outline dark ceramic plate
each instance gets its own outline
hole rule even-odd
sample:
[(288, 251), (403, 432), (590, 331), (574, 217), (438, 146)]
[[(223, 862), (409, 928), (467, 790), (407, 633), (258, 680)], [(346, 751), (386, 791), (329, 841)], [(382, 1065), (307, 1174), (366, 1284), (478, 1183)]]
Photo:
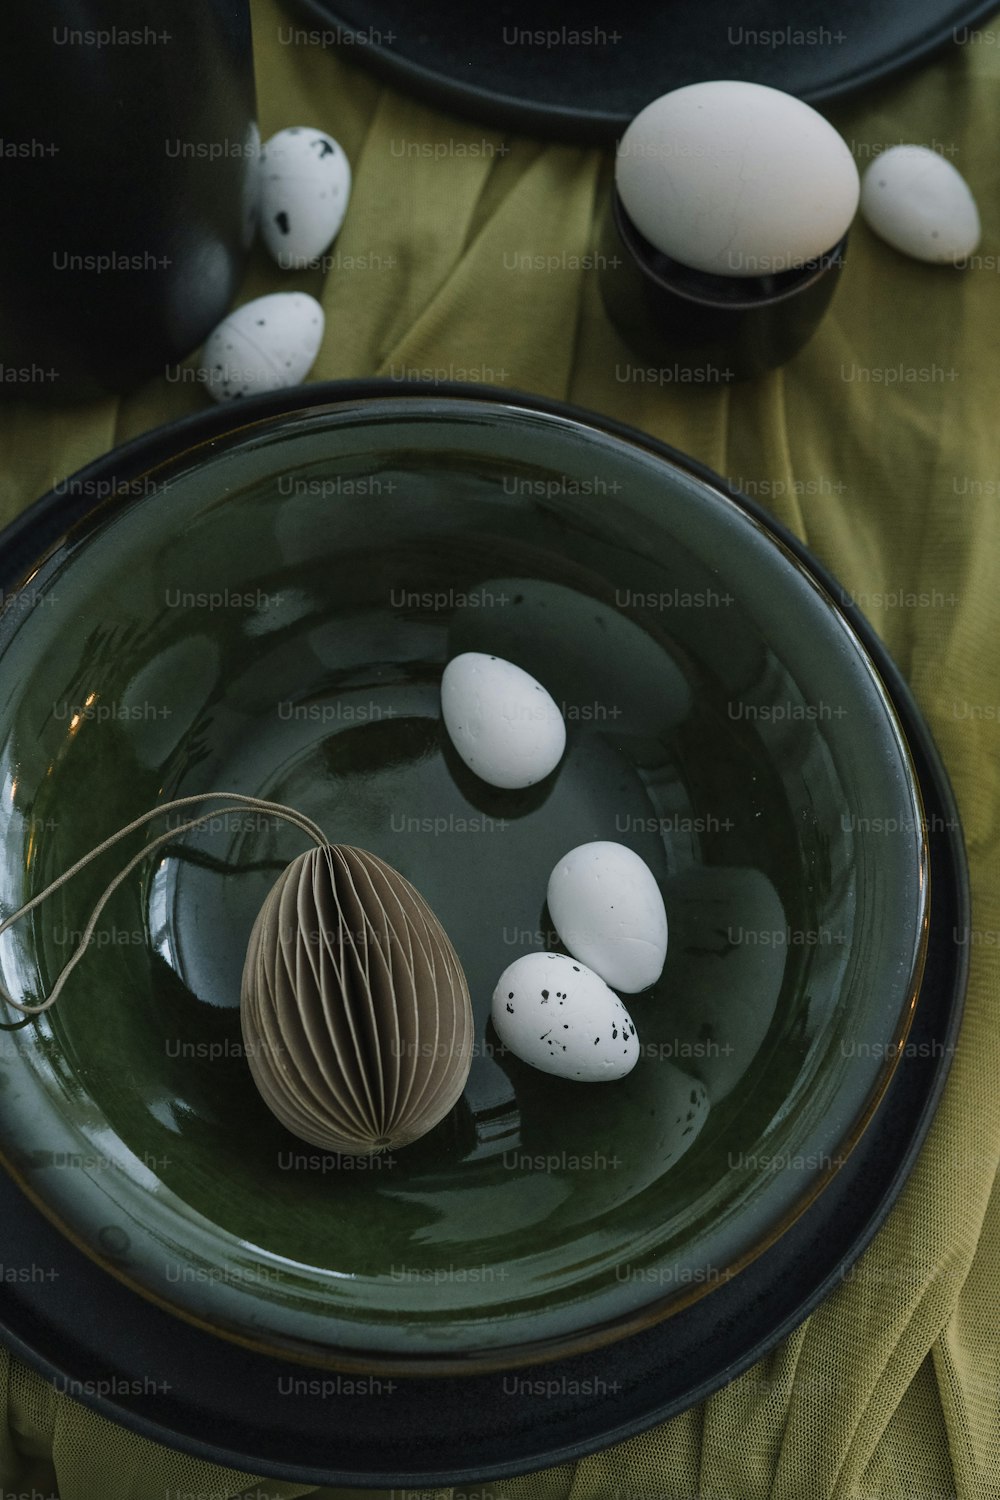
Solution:
[[(411, 878), (443, 920), (467, 972), (477, 1024), (476, 1056), (460, 1105), (421, 1142), (385, 1157), (340, 1159), (303, 1147), (268, 1112), (250, 1079), (238, 1023), (240, 977), (251, 924), (277, 874), (302, 847), (302, 835), (268, 817), (236, 815), (167, 846), (113, 896), (91, 951), (56, 1008), (6, 1038), (0, 1069), (0, 1157), (37, 1203), (107, 1268), (182, 1315), (254, 1347), (348, 1370), (427, 1373), (519, 1365), (619, 1339), (718, 1287), (783, 1233), (849, 1156), (884, 1091), (910, 1023), (924, 960), (928, 891), (920, 799), (903, 733), (871, 660), (830, 598), (744, 509), (685, 465), (565, 416), (502, 402), (396, 394), (247, 421), (147, 472), (129, 492), (105, 500), (38, 559), (0, 624), (0, 772), (4, 785), (0, 880), (9, 907), (29, 899), (114, 831), (168, 798), (225, 788), (291, 804), (340, 841), (371, 849)], [(588, 839), (617, 839), (642, 855), (659, 882), (673, 929), (663, 979), (630, 1003), (643, 1054), (628, 1078), (596, 1089), (551, 1078), (500, 1052), (487, 1018), (496, 978), (517, 955), (556, 945), (543, 904), (548, 874), (563, 852)], [(439, 675), (453, 653), (490, 650), (534, 672), (564, 708), (567, 754), (547, 781), (517, 794), (487, 788), (455, 757), (439, 719)], [(124, 860), (110, 855), (80, 874), (3, 941), (4, 982), (17, 996), (47, 995), (105, 884)], [(108, 1256), (109, 1225), (128, 1248)]]
[(965, 37), (976, 22), (995, 13), (995, 2), (928, 0), (872, 5), (863, 0), (811, 0), (792, 8), (755, 0), (734, 7), (728, 0), (686, 0), (682, 3), (640, 0), (627, 7), (593, 3), (569, 8), (559, 0), (509, 0), (495, 8), (449, 0), (414, 7), (410, 0), (295, 0), (295, 19), (282, 24), (289, 37), (299, 31), (305, 46), (341, 45), (393, 81), (441, 107), (522, 132), (579, 142), (612, 142), (641, 108), (664, 92), (689, 83), (720, 78), (751, 81), (785, 90), (815, 104), (843, 96), (890, 76)]
[[(928, 959), (912, 1029), (881, 1106), (853, 1153), (812, 1207), (751, 1265), (666, 1321), (606, 1349), (561, 1360), (534, 1379), (531, 1371), (450, 1379), (348, 1382), (330, 1374), (322, 1381), (287, 1363), (217, 1340), (136, 1296), (74, 1249), (6, 1177), (0, 1176), (4, 1264), (0, 1315), (10, 1346), (80, 1398), (150, 1436), (225, 1463), (307, 1482), (369, 1485), (454, 1484), (547, 1466), (627, 1437), (702, 1397), (757, 1359), (834, 1287), (875, 1231), (903, 1183), (927, 1130), (950, 1060), (964, 996), (966, 951), (952, 936), (968, 922), (968, 897), (960, 828), (947, 782), (921, 717), (871, 628), (847, 602), (843, 607), (886, 681), (906, 729), (924, 796), (934, 901)], [(58, 504), (48, 497), (6, 532), (4, 588), (107, 489), (127, 484), (180, 447), (225, 431), (231, 416), (215, 411), (140, 440), (93, 466)], [(294, 394), (296, 404), (381, 397), (386, 387), (372, 383)], [(831, 595), (839, 592), (833, 580), (749, 500), (740, 504), (803, 561)], [(660, 445), (597, 418), (593, 422), (717, 485), (721, 482)], [(105, 1257), (129, 1264), (129, 1231), (112, 1217), (98, 1234)], [(281, 407), (281, 398), (264, 398), (246, 412), (255, 416)], [(525, 396), (522, 407), (546, 412), (545, 404)]]

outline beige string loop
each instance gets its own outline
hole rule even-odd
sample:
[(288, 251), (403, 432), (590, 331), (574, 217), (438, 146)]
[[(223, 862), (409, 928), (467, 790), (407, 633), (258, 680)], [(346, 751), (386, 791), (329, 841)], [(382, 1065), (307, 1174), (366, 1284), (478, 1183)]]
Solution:
[[(0, 999), (29, 1018), (43, 1013), (54, 1004), (71, 972), (84, 956), (104, 907), (116, 889), (144, 859), (162, 845), (225, 811), (263, 811), (282, 818), (300, 828), (322, 848), (330, 842), (316, 823), (303, 814), (283, 804), (232, 792), (207, 792), (172, 800), (142, 815), (112, 835), (79, 860), (41, 892), (0, 922), (0, 936), (92, 861), (135, 830), (164, 813), (210, 799), (222, 799), (231, 806), (215, 808), (156, 837), (131, 859), (105, 889), (95, 906), (81, 935), (80, 944), (60, 972), (48, 997), (41, 1003), (29, 1004), (16, 1000), (0, 984)], [(13, 1029), (1, 1023), (0, 1029)], [(17, 1027), (26, 1023), (13, 1023)]]

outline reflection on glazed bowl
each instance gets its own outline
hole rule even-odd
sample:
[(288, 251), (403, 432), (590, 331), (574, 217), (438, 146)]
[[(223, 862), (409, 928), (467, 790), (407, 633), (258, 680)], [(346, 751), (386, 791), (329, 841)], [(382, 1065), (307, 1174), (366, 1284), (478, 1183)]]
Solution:
[[(16, 540), (21, 590), (0, 619), (1, 898), (8, 908), (28, 898), (109, 833), (168, 798), (219, 788), (284, 801), (316, 820), (333, 840), (369, 847), (413, 881), (438, 913), (464, 961), (477, 1020), (476, 1054), (463, 1100), (423, 1142), (366, 1165), (318, 1153), (289, 1136), (257, 1097), (239, 1039), (239, 979), (251, 923), (277, 873), (303, 846), (296, 831), (257, 815), (227, 814), (171, 845), (114, 895), (96, 944), (54, 1011), (0, 1040), (0, 1153), (26, 1189), (92, 1255), (139, 1290), (223, 1335), (340, 1369), (441, 1371), (519, 1365), (617, 1338), (708, 1292), (760, 1251), (820, 1192), (874, 1110), (907, 1029), (922, 964), (928, 899), (919, 796), (903, 735), (872, 665), (833, 603), (754, 519), (691, 464), (567, 415), (481, 398), (385, 391), (356, 400), (334, 388), (257, 403), (252, 420), (200, 442), (198, 422), (157, 435), (157, 464), (81, 516), (63, 538), (54, 505), (42, 505)], [(558, 945), (544, 902), (549, 870), (569, 848), (592, 838), (624, 842), (645, 859), (663, 891), (672, 932), (663, 978), (627, 1002), (643, 1045), (637, 1068), (619, 1083), (589, 1087), (536, 1072), (502, 1049), (487, 1019), (495, 979), (521, 953)], [(438, 689), (445, 661), (467, 649), (513, 659), (541, 681), (563, 709), (569, 740), (557, 772), (526, 791), (495, 791), (470, 774), (443, 734)], [(46, 992), (113, 867), (91, 867), (3, 941), (1, 978), (16, 995)]]

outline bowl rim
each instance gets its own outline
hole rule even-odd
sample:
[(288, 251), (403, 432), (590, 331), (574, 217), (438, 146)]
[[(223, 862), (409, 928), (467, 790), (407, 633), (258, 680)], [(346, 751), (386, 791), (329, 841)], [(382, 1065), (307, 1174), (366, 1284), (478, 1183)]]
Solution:
[[(53, 553), (120, 507), (151, 491), (135, 488), (161, 467), (178, 468), (200, 448), (224, 438), (226, 447), (272, 421), (358, 408), (373, 414), (380, 402), (408, 402), (429, 418), (466, 404), (557, 419), (598, 436), (609, 436), (699, 482), (729, 504), (772, 544), (842, 623), (855, 654), (872, 679), (906, 770), (908, 791), (919, 811), (918, 939), (905, 986), (906, 997), (874, 1086), (837, 1145), (836, 1154), (774, 1224), (719, 1275), (649, 1299), (635, 1308), (574, 1331), (459, 1353), (407, 1349), (371, 1351), (340, 1345), (306, 1349), (252, 1337), (176, 1303), (101, 1254), (72, 1228), (9, 1158), (0, 1138), (0, 1166), (55, 1227), (103, 1270), (152, 1303), (204, 1331), (260, 1353), (351, 1374), (429, 1376), (489, 1373), (583, 1354), (640, 1333), (704, 1297), (766, 1252), (817, 1200), (854, 1149), (880, 1105), (903, 1053), (918, 1001), (927, 954), (931, 908), (929, 848), (923, 795), (905, 732), (884, 679), (854, 623), (865, 616), (829, 571), (798, 553), (803, 544), (757, 502), (713, 470), (661, 440), (600, 413), (531, 393), (476, 384), (372, 377), (284, 389), (192, 414), (155, 428), (102, 455), (42, 495), (0, 532), (0, 615)], [(32, 540), (39, 529), (47, 542), (42, 552)], [(27, 1017), (4, 1030), (21, 1029), (35, 1018)], [(109, 481), (108, 470), (126, 477)]]

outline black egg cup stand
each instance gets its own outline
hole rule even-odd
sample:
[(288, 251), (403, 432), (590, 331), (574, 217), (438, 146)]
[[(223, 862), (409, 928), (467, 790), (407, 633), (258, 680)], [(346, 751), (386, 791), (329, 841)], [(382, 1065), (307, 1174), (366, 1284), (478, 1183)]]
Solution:
[[(78, 1250), (0, 1173), (0, 1259), (6, 1267), (39, 1268), (38, 1278), (0, 1279), (0, 1335), (12, 1351), (76, 1398), (155, 1441), (233, 1468), (291, 1481), (361, 1487), (448, 1486), (500, 1479), (573, 1460), (644, 1431), (708, 1396), (760, 1359), (836, 1289), (876, 1232), (902, 1188), (934, 1116), (956, 1041), (965, 994), (968, 949), (954, 937), (969, 926), (969, 895), (964, 846), (952, 792), (926, 725), (905, 683), (863, 616), (849, 603), (841, 606), (883, 675), (906, 732), (925, 800), (931, 866), (932, 913), (928, 961), (908, 1042), (873, 1120), (846, 1162), (811, 1208), (756, 1261), (693, 1304), (642, 1333), (593, 1352), (505, 1373), (431, 1378), (346, 1377), (260, 1354), (199, 1330), (129, 1290)], [(636, 442), (726, 489), (801, 559), (836, 600), (845, 597), (834, 580), (803, 546), (760, 508), (684, 456), (618, 423), (532, 396), (454, 386), (436, 386), (442, 396), (491, 399), (580, 419)], [(233, 414), (214, 410), (158, 430), (91, 465), (84, 476), (124, 482), (167, 455), (233, 425)], [(67, 524), (65, 496), (46, 496), (4, 533), (0, 585), (14, 586), (33, 545), (36, 557)], [(244, 421), (276, 411), (399, 393), (385, 381), (324, 384), (247, 402), (238, 415)]]

